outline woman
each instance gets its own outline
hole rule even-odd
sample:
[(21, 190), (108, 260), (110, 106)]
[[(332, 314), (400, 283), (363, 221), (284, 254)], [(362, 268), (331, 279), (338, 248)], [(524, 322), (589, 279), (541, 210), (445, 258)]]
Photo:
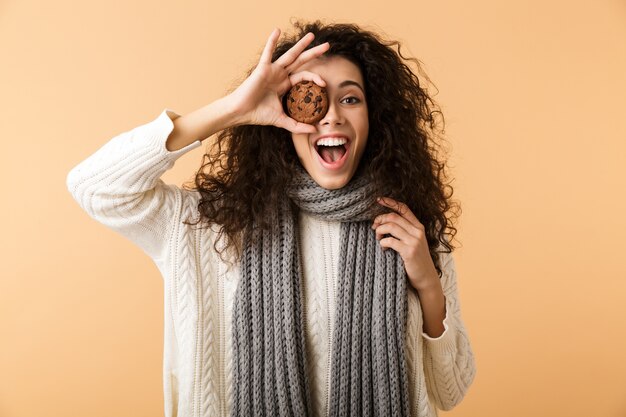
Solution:
[[(461, 316), (454, 262), (446, 234), (454, 230), (445, 215), (451, 207), (442, 180), (444, 165), (435, 159), (435, 105), (399, 53), (377, 35), (350, 24), (325, 25), (318, 21), (309, 24), (295, 23), (296, 33), (278, 43), (280, 30), (272, 31), (257, 65), (233, 92), (183, 117), (166, 108), (156, 120), (116, 136), (70, 172), (66, 183), (77, 202), (95, 219), (128, 237), (155, 261), (165, 280), (164, 380), (166, 416), (338, 415), (437, 416), (437, 409), (449, 410), (461, 401), (475, 377), (475, 361)], [(316, 124), (302, 124), (284, 114), (282, 99), (291, 86), (306, 79), (328, 89), (329, 111)], [(208, 150), (192, 188), (164, 184), (160, 177), (181, 156), (217, 132), (217, 139)]]

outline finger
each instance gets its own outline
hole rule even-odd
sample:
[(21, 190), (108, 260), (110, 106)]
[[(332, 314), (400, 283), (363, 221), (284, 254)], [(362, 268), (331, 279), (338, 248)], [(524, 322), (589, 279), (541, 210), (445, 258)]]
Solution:
[(375, 218), (373, 223), (372, 228), (376, 230), (380, 226), (384, 224), (397, 224), (402, 227), (414, 236), (418, 236), (422, 229), (416, 226), (398, 213), (393, 212), (391, 213), (387, 213), (380, 215)]
[(294, 85), (300, 82), (305, 80), (312, 81), (322, 87), (326, 87), (326, 83), (319, 74), (308, 71), (301, 71), (289, 76), (289, 79), (292, 85)]
[(385, 223), (385, 224), (378, 226), (375, 231), (377, 240), (384, 238), (384, 235), (389, 234), (407, 244), (410, 244), (415, 238), (415, 236), (411, 235), (408, 231), (401, 226), (395, 223)]
[(304, 123), (299, 122), (285, 115), (277, 121), (275, 125), (279, 127), (283, 128), (293, 133), (301, 133), (305, 134), (312, 133), (316, 133), (317, 129), (315, 126)]
[(393, 249), (397, 252), (401, 254), (405, 248), (406, 246), (404, 243), (399, 240), (398, 240), (393, 237), (387, 237), (380, 240), (379, 242), (384, 252), (387, 248), (391, 248)]
[(320, 56), (326, 52), (330, 48), (330, 44), (327, 42), (325, 42), (301, 53), (292, 64), (288, 65), (285, 69), (291, 74), (301, 66), (307, 62)]
[(271, 59), (276, 43), (277, 39), (279, 38), (280, 32), (280, 28), (274, 28), (267, 41), (259, 61), (261, 63), (267, 63), (271, 64)]
[(397, 201), (388, 197), (382, 197), (378, 199), (378, 203), (385, 206), (390, 208), (398, 213), (416, 227), (421, 228), (425, 227), (421, 223), (409, 208), (406, 204)]
[(309, 32), (304, 36), (292, 47), (274, 62), (284, 68), (291, 64), (302, 52), (306, 47), (314, 38), (314, 33)]

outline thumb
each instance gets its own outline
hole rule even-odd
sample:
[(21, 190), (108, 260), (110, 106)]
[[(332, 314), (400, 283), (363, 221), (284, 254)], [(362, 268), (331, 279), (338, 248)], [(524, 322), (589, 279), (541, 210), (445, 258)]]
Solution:
[(311, 133), (316, 133), (317, 129), (312, 125), (307, 124), (299, 122), (287, 116), (283, 115), (277, 122), (276, 125), (289, 131), (293, 133), (300, 133), (304, 134)]

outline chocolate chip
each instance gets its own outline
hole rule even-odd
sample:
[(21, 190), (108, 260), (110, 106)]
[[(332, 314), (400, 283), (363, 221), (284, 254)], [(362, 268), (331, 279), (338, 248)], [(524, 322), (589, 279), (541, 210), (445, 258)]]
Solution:
[(305, 123), (314, 123), (320, 120), (328, 109), (328, 99), (326, 89), (310, 81), (303, 81), (292, 87), (289, 93), (286, 103), (288, 114), (296, 120)]

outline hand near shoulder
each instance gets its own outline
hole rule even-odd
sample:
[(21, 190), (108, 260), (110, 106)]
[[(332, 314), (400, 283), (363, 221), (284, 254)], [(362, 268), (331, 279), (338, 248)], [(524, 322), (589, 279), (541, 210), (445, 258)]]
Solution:
[(237, 89), (227, 96), (236, 114), (236, 124), (272, 125), (286, 129), (294, 133), (316, 133), (316, 128), (312, 125), (298, 122), (284, 113), (281, 97), (294, 85), (301, 81), (307, 80), (312, 81), (321, 86), (325, 86), (324, 80), (317, 74), (307, 71), (296, 72), (298, 68), (307, 62), (318, 57), (328, 50), (329, 44), (325, 43), (304, 51), (314, 38), (313, 33), (308, 33), (303, 37), (290, 49), (273, 62), (271, 61), (277, 41), (280, 35), (280, 29), (275, 28), (268, 39), (258, 64), (251, 74)]

